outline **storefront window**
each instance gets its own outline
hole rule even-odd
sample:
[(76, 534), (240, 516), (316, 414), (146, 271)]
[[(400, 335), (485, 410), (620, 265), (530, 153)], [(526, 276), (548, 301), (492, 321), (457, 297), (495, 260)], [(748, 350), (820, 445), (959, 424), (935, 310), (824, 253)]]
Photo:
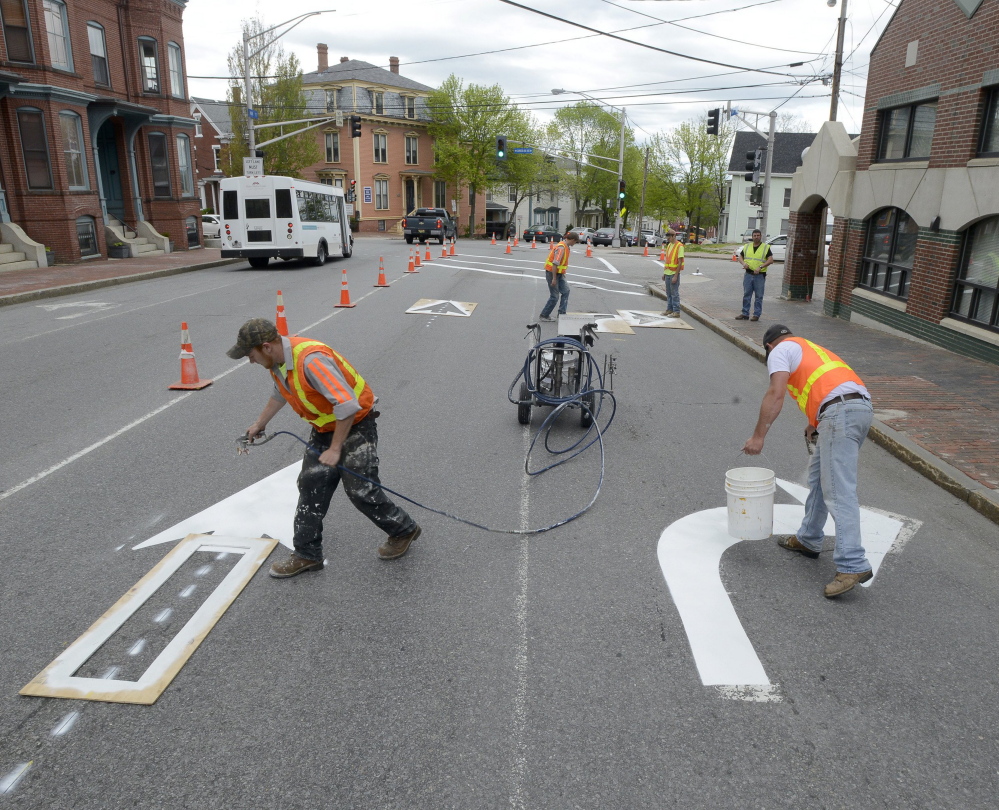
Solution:
[(994, 329), (999, 331), (999, 217), (992, 217), (976, 224), (967, 231), (961, 265), (955, 287), (951, 313), (954, 317)]
[(918, 234), (918, 226), (902, 209), (886, 208), (876, 213), (868, 222), (868, 235), (859, 285), (898, 298), (907, 299)]

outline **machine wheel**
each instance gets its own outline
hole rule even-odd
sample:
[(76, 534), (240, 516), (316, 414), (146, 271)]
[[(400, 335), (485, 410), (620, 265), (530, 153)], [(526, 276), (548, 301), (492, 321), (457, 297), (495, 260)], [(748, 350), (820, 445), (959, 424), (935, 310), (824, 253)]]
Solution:
[(251, 267), (258, 269), (262, 269), (267, 267), (269, 261), (269, 257), (249, 257), (248, 261)]
[(317, 249), (317, 255), (313, 261), (315, 265), (320, 266), (325, 264), (327, 257), (326, 242), (320, 242)]
[[(526, 404), (518, 404), (518, 422), (523, 425), (529, 425), (531, 421), (532, 406), (529, 402)], [(520, 394), (519, 398), (522, 402), (526, 400), (530, 400), (530, 394), (526, 383), (522, 382), (520, 389)]]
[(349, 258), (352, 256), (353, 246), (353, 238), (351, 235), (348, 240), (347, 246), (342, 248), (342, 252), (343, 258)]
[(593, 392), (588, 392), (581, 397), (581, 406), (580, 425), (582, 428), (587, 429), (592, 425), (593, 419), (593, 410), (595, 406), (595, 398)]

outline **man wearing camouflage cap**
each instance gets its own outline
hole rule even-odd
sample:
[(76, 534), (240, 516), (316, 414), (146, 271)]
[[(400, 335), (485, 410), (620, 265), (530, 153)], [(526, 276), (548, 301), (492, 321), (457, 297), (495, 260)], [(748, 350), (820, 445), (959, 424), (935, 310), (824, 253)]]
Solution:
[[(403, 556), (422, 530), (405, 511), (395, 505), (378, 485), (377, 419), (376, 398), (363, 377), (338, 353), (321, 342), (301, 337), (281, 337), (272, 321), (260, 318), (249, 320), (240, 328), (235, 346), (226, 353), (233, 359), (246, 358), (270, 371), (275, 387), (259, 418), (246, 430), (251, 439), (262, 434), (269, 421), (287, 403), (313, 427), (298, 480), (299, 500), (294, 522), (294, 551), (285, 562), (274, 563), (269, 570), (272, 577), (284, 578), (323, 568), (322, 535), (323, 521), (342, 475), (338, 463), (345, 467), (344, 490), (354, 506), (389, 536), (377, 551), (381, 559), (390, 560)], [(371, 481), (350, 474), (353, 470)]]

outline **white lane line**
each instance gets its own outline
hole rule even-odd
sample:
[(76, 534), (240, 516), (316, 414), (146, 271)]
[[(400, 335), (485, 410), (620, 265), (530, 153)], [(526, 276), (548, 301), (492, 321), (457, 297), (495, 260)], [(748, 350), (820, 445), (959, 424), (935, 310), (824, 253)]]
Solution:
[[(518, 263), (529, 264), (536, 267), (543, 266), (544, 262), (543, 258), (531, 259), (508, 259), (504, 256), (483, 256), (476, 254), (471, 254), (457, 253), (455, 257), (449, 258), (457, 258), (463, 256), (469, 259), (490, 259), (494, 261), (500, 260), (502, 263), (497, 266), (504, 266), (508, 263)], [(569, 269), (583, 270), (599, 272), (606, 272), (597, 267), (579, 265), (570, 263)], [(620, 272), (612, 267), (608, 272), (615, 274)]]
[[(478, 267), (453, 264), (449, 266), (468, 271), (526, 279), (536, 282), (544, 282), (543, 277), (516, 272), (505, 272), (485, 269)], [(575, 273), (568, 281), (571, 286), (584, 286), (588, 288), (597, 289), (605, 292), (646, 297), (647, 293), (638, 290), (634, 291), (613, 289), (574, 280), (580, 277)], [(611, 283), (644, 288), (644, 285), (621, 281), (612, 281)], [(606, 278), (600, 280), (606, 282)]]
[(56, 737), (63, 736), (71, 730), (82, 713), (78, 710), (68, 712), (51, 731), (50, 736)]
[(31, 767), (34, 761), (31, 762), (21, 763), (0, 780), (0, 796), (6, 796), (12, 793)]
[(601, 257), (597, 257), (599, 261), (605, 264), (612, 273), (616, 274), (620, 274), (618, 270), (607, 260)]
[[(517, 628), (517, 639), (514, 664), (515, 684), (512, 725), (513, 762), (511, 791), (508, 803), (515, 810), (524, 810), (525, 804), (523, 792), (527, 774), (527, 752), (526, 735), (528, 702), (527, 698), (529, 667), (528, 605), (529, 535), (522, 535), (519, 539), (517, 570), (518, 591), (515, 604), (515, 616)], [(531, 477), (525, 471), (522, 475), (520, 506), (520, 528), (525, 531), (529, 526), (529, 514)], [(530, 449), (531, 426), (526, 426), (523, 432), (523, 451), (526, 456)]]

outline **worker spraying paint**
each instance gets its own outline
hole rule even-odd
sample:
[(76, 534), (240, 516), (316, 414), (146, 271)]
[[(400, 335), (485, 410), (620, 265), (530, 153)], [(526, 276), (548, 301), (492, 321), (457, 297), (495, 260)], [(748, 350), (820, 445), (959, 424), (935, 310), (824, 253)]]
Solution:
[(239, 330), (236, 343), (227, 353), (232, 360), (245, 357), (269, 371), (274, 382), (274, 391), (257, 420), (245, 431), (249, 442), (263, 434), (268, 423), (287, 403), (313, 427), (308, 448), (304, 454), (302, 471), (298, 478), (299, 499), (294, 522), (294, 551), (286, 561), (273, 563), (270, 569), (271, 577), (284, 578), (323, 568), (323, 522), (341, 477), (341, 457), (357, 475), (347, 475), (343, 487), (353, 505), (389, 536), (378, 549), (379, 558), (390, 561), (404, 555), (422, 531), (412, 518), (388, 498), (378, 479), (377, 399), (365, 379), (337, 352), (321, 342), (300, 337), (282, 337), (273, 323), (261, 317), (247, 321)]

